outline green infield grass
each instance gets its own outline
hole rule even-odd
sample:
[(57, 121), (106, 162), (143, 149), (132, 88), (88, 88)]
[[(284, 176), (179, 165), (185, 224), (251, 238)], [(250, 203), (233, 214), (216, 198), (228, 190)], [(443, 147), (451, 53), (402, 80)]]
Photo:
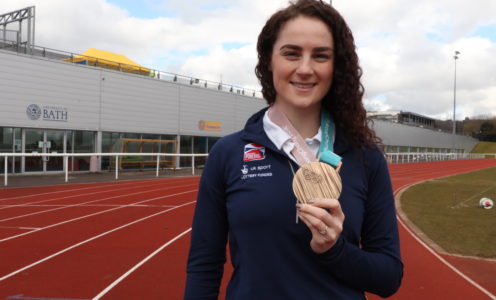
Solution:
[(491, 209), (485, 209), (479, 208), (479, 202), (482, 197), (491, 198), (496, 204), (496, 167), (484, 170), (432, 180), (408, 188), (401, 196), (401, 205), (402, 209), (409, 219), (432, 240), (446, 251), (450, 253), (488, 258), (496, 258), (496, 206)]
[(479, 142), (474, 148), (471, 152), (472, 153), (496, 153), (496, 142)]

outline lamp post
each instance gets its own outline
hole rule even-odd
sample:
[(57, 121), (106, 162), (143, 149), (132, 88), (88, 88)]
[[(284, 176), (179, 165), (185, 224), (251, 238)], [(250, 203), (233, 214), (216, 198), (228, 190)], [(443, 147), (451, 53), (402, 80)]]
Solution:
[(455, 151), (455, 145), (456, 125), (456, 64), (458, 57), (460, 53), (459, 51), (455, 51), (454, 54), (453, 59), (454, 57), (454, 67), (455, 65), (454, 72), (454, 91), (453, 110), (453, 120), (452, 139), (452, 153), (456, 152)]

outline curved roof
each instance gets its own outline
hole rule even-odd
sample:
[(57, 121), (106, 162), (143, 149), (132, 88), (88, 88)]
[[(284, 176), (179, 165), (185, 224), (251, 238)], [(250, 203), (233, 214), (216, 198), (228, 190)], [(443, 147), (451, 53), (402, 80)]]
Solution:
[(136, 73), (146, 75), (150, 74), (151, 70), (148, 68), (142, 66), (123, 55), (114, 53), (112, 52), (91, 48), (80, 54), (70, 58), (64, 59), (65, 61), (96, 66), (109, 69), (119, 70), (125, 72)]

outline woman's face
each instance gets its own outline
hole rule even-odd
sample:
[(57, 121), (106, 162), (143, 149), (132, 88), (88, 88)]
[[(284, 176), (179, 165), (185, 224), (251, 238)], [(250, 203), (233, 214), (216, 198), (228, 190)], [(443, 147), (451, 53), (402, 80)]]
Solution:
[(272, 51), (270, 70), (272, 71), (276, 97), (275, 101), (280, 107), (291, 110), (302, 110), (319, 107), (322, 99), (331, 87), (333, 74), (334, 58), (333, 54), (334, 44), (332, 35), (325, 23), (316, 18), (300, 16), (287, 22), (282, 26)]

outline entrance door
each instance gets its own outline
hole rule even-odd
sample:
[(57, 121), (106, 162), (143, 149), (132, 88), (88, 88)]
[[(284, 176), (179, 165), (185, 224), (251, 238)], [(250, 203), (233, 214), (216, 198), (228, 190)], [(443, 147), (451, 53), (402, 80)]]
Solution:
[[(25, 153), (64, 153), (64, 131), (46, 130), (37, 130), (25, 129)], [(42, 157), (25, 157), (25, 172), (30, 172), (63, 171), (63, 157), (52, 157), (44, 156)]]
[[(47, 130), (45, 133), (45, 153), (64, 153), (64, 131), (59, 131)], [(45, 157), (45, 171), (63, 171), (63, 157)]]
[[(44, 130), (25, 130), (25, 153), (43, 153), (44, 143)], [(24, 157), (25, 162), (24, 164), (25, 168), (25, 172), (29, 172), (44, 171), (43, 161), (42, 157)]]

